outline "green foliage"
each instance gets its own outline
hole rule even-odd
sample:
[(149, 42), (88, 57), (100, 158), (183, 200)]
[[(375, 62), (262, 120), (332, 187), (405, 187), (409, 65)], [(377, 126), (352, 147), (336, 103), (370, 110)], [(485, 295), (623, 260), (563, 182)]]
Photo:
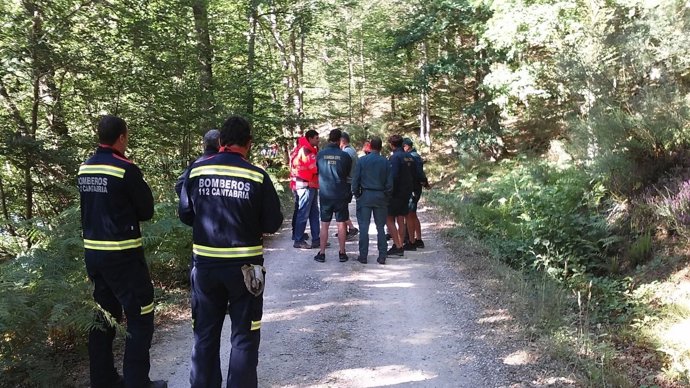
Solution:
[(606, 193), (601, 184), (590, 181), (587, 175), (578, 169), (556, 170), (546, 165), (514, 162), (505, 162), (494, 176), (470, 185), (472, 193), (469, 203), (463, 204), (461, 219), (484, 240), (491, 242), (500, 256), (516, 267), (530, 267), (547, 273), (554, 278), (563, 280), (579, 276), (599, 268), (617, 238), (601, 214), (602, 201)]
[(644, 263), (651, 259), (653, 254), (652, 245), (652, 239), (651, 234), (649, 231), (639, 236), (635, 242), (631, 244), (630, 248), (628, 253), (632, 264), (635, 266), (639, 264)]
[(146, 259), (150, 264), (152, 280), (157, 283), (161, 283), (167, 287), (178, 286), (186, 286), (188, 282), (188, 276), (191, 257), (192, 241), (191, 228), (179, 221), (177, 214), (177, 202), (162, 202), (155, 205), (154, 219), (144, 224), (142, 228), (142, 233)]
[(93, 315), (97, 308), (90, 295), (91, 288), (85, 274), (83, 259), (83, 250), (79, 233), (79, 212), (73, 209), (62, 214), (55, 222), (55, 226), (46, 224), (38, 229), (42, 235), (31, 250), (23, 253), (10, 262), (0, 265), (0, 339), (0, 371), (3, 375), (3, 384), (10, 386), (49, 386), (51, 381), (60, 381), (66, 369), (64, 352), (79, 349), (85, 340), (85, 334), (93, 325)]
[(502, 139), (504, 132), (503, 128), (498, 128), (497, 130), (493, 130), (487, 126), (481, 126), (475, 129), (473, 128), (463, 128), (456, 133), (459, 152), (478, 159), (488, 157), (495, 159), (501, 155), (501, 151), (504, 147), (504, 143)]
[[(266, 168), (280, 190), (287, 173), (282, 161), (298, 131), (324, 123), (348, 128), (357, 147), (369, 136), (414, 131), (427, 110), (433, 137), (420, 133), (419, 141), (453, 151), (470, 170), (443, 202), (506, 262), (595, 296), (591, 311), (612, 311), (614, 322), (637, 308), (626, 303), (627, 281), (607, 279), (649, 259), (658, 235), (688, 239), (690, 220), (690, 188), (657, 181), (684, 163), (690, 145), (690, 41), (685, 37), (690, 26), (690, 8), (682, 1), (615, 0), (604, 2), (505, 0), (308, 1), (284, 0), (273, 2), (208, 1), (208, 33), (211, 47), (201, 48), (191, 2), (131, 1), (28, 0), (0, 3), (0, 259), (0, 284), (14, 315), (2, 319), (48, 319), (48, 306), (34, 300), (46, 284), (63, 294), (70, 284), (80, 292), (85, 282), (81, 271), (74, 177), (78, 164), (94, 151), (96, 117), (105, 112), (124, 116), (132, 133), (127, 155), (141, 167), (156, 196), (156, 218), (143, 226), (146, 252), (156, 281), (166, 285), (185, 285), (190, 245), (189, 229), (177, 221), (172, 183), (198, 152), (198, 140), (208, 127), (217, 127), (230, 112), (249, 115), (254, 125), (254, 144), (279, 144), (280, 158), (251, 158)], [(559, 170), (523, 157), (543, 153), (554, 137), (565, 143), (573, 159), (573, 167)], [(26, 361), (41, 349), (19, 350), (24, 346), (44, 346), (21, 341), (21, 333), (10, 336)], [(82, 327), (63, 319), (56, 309), (54, 322), (60, 327)], [(250, 22), (252, 11), (258, 16), (255, 35)], [(95, 307), (87, 301), (83, 309), (85, 318)], [(71, 232), (57, 227), (56, 219), (70, 226)], [(493, 165), (475, 165), (486, 160), (502, 161)], [(645, 189), (652, 183), (658, 188), (652, 195)], [(16, 363), (2, 366), (18, 371)]]
[[(36, 221), (32, 236), (33, 246), (30, 250), (20, 253), (12, 260), (0, 265), (0, 361), (0, 371), (3, 375), (3, 384), (10, 386), (51, 386), (50, 382), (64, 380), (64, 373), (70, 370), (69, 359), (74, 357), (66, 354), (82, 351), (86, 340), (86, 335), (95, 323), (93, 314), (100, 309), (91, 296), (92, 289), (84, 267), (79, 208), (72, 207), (53, 220)], [(191, 241), (190, 229), (177, 220), (176, 206), (171, 203), (157, 204), (155, 219), (144, 226), (144, 242), (147, 258), (151, 263), (153, 281), (167, 284), (186, 284)]]

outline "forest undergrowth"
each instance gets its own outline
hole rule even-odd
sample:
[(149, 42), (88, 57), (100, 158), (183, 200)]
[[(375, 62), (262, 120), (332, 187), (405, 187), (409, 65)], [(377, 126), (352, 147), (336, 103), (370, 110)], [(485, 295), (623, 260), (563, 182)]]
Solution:
[(618, 198), (576, 166), (558, 166), (543, 155), (463, 166), (458, 155), (432, 153), (426, 169), (439, 182), (429, 194), (429, 201), (453, 218), (455, 227), (449, 232), (453, 238), (472, 241), (486, 251), (486, 257), (476, 256), (505, 282), (506, 301), (517, 295), (522, 302), (511, 304), (513, 313), (524, 326), (526, 336), (539, 343), (546, 354), (571, 365), (584, 387), (679, 387), (688, 384), (688, 365), (690, 350), (685, 335), (690, 319), (688, 300), (690, 285), (687, 245), (687, 231), (681, 214), (688, 205), (684, 191), (687, 168), (677, 167), (655, 184), (624, 200)]

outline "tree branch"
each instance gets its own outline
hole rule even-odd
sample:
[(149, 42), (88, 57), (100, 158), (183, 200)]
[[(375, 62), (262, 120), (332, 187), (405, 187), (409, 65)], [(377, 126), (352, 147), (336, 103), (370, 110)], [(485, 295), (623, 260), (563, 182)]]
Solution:
[(21, 113), (9, 95), (9, 94), (1, 77), (0, 78), (0, 96), (2, 96), (8, 108), (12, 114), (12, 116), (16, 123), (23, 133), (28, 133), (28, 126)]

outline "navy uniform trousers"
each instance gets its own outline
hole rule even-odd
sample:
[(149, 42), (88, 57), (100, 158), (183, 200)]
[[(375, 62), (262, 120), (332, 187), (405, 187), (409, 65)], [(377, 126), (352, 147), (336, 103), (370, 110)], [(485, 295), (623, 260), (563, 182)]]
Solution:
[(359, 243), (359, 257), (366, 258), (368, 253), (369, 241), (369, 237), (368, 232), (372, 214), (373, 214), (377, 232), (377, 246), (380, 257), (386, 257), (387, 249), (387, 243), (384, 228), (388, 211), (387, 206), (388, 201), (383, 191), (376, 191), (364, 189), (361, 196), (357, 199), (356, 203), (357, 221), (360, 228)]
[(228, 374), (227, 388), (246, 388), (257, 387), (258, 383), (257, 377), (258, 351), (260, 340), (260, 328), (263, 306), (263, 294), (256, 297), (248, 292), (244, 283), (240, 265), (228, 265), (209, 268), (194, 266), (191, 273), (193, 331), (195, 339), (195, 343), (192, 353), (192, 363), (190, 381), (192, 388), (220, 388), (222, 383), (220, 360), (220, 346), (221, 332), (226, 312), (229, 312), (231, 323), (231, 350)]
[[(148, 268), (143, 253), (128, 260), (111, 261), (108, 257), (90, 258), (86, 260), (87, 273), (94, 285), (93, 297), (98, 304), (118, 321), (122, 322), (123, 310), (127, 318), (127, 336), (125, 342), (125, 351), (123, 363), (123, 372), (126, 388), (144, 388), (150, 381), (148, 377), (150, 366), (149, 351), (154, 329), (153, 296), (154, 292)], [(116, 330), (104, 321), (102, 314), (98, 318), (99, 327), (92, 329), (89, 334), (88, 347), (90, 359), (90, 373), (92, 388), (107, 387), (118, 377), (114, 364), (112, 345)]]

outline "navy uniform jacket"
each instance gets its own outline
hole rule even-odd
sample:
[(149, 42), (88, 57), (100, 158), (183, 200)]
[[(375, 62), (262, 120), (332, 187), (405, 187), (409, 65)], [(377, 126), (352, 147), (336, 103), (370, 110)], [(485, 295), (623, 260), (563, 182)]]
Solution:
[(207, 150), (198, 158), (194, 162), (190, 163), (180, 176), (178, 178), (174, 186), (175, 191), (179, 200), (184, 182), (189, 174), (191, 167), (194, 163), (202, 160), (216, 154), (218, 150)]
[(415, 162), (411, 155), (403, 150), (402, 148), (396, 148), (389, 158), (389, 161), (391, 165), (393, 180), (393, 191), (392, 198), (408, 200), (413, 192), (415, 170), (414, 168)]
[(389, 197), (391, 196), (393, 188), (392, 170), (388, 160), (377, 151), (374, 151), (359, 159), (353, 174), (352, 185), (352, 193), (357, 199), (358, 205), (370, 207), (382, 207), (387, 206)]
[(330, 143), (317, 154), (317, 169), (318, 167), (320, 197), (328, 199), (342, 199), (347, 200), (350, 196), (350, 186), (347, 180), (351, 170), (352, 160), (349, 154), (339, 148), (338, 144)]
[(251, 164), (238, 153), (222, 151), (214, 155), (196, 162), (191, 167), (190, 173), (184, 184), (178, 208), (179, 217), (182, 222), (193, 227), (193, 265), (208, 268), (228, 265), (263, 264), (263, 233), (275, 233), (282, 224), (283, 218), (277, 193), (269, 176), (264, 170)]
[(414, 147), (409, 153), (415, 162), (415, 177), (413, 189), (414, 193), (421, 193), (423, 186), (428, 186), (428, 180), (425, 174), (423, 167), (424, 162), (419, 154)]
[(143, 248), (139, 222), (151, 219), (154, 212), (152, 193), (139, 168), (110, 146), (100, 144), (94, 155), (80, 166), (77, 179), (80, 196), (80, 206), (86, 259), (106, 259), (112, 262), (143, 257)]

